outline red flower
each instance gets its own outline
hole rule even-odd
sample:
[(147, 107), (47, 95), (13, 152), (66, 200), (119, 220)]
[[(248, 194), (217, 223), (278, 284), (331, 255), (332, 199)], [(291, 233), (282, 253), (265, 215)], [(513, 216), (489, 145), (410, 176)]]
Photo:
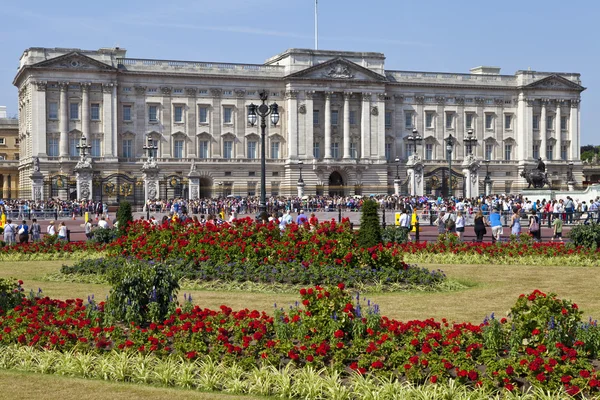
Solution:
[(343, 338), (344, 336), (344, 332), (341, 330), (336, 330), (334, 333), (334, 337), (339, 338)]
[(469, 380), (475, 381), (478, 377), (478, 373), (475, 371), (473, 370), (469, 372), (468, 375)]
[(507, 389), (509, 391), (513, 391), (514, 389), (514, 385), (513, 385), (509, 383), (508, 383), (504, 385), (505, 389)]
[(535, 328), (532, 332), (532, 335), (536, 335), (540, 334), (540, 330), (536, 328), (536, 330)]
[(438, 378), (436, 375), (434, 375), (430, 378), (430, 382), (433, 384), (435, 384), (437, 382)]
[(191, 351), (186, 354), (186, 356), (188, 359), (192, 359), (196, 357), (197, 353), (195, 351)]
[(506, 369), (507, 376), (508, 375), (512, 375), (514, 372), (514, 368), (512, 366), (508, 366)]
[(379, 359), (371, 364), (371, 367), (374, 368), (379, 369), (384, 367), (384, 365)]
[(566, 375), (561, 377), (561, 383), (565, 384), (569, 384), (572, 378), (571, 376)]
[(536, 377), (536, 379), (540, 382), (545, 382), (546, 378), (546, 377), (543, 373), (539, 373)]
[(23, 281), (21, 280), (19, 280), (18, 283), (19, 285), (23, 285)]
[(307, 357), (306, 355), (306, 361), (308, 362), (312, 362), (314, 361), (314, 357), (312, 355), (308, 355)]
[(303, 289), (300, 289), (300, 294), (301, 296), (305, 296), (307, 292), (305, 288), (301, 288)]
[(590, 376), (590, 372), (586, 370), (581, 370), (579, 373), (580, 377), (585, 378), (589, 378)]
[(345, 289), (345, 285), (344, 283), (340, 283), (337, 285), (340, 290), (344, 290)]

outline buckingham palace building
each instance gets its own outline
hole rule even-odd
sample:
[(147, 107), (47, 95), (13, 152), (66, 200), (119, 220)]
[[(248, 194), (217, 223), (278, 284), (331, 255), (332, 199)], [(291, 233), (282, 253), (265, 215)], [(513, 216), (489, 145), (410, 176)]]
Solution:
[[(438, 73), (387, 69), (383, 53), (292, 49), (271, 57), (262, 64), (243, 64), (127, 58), (125, 48), (90, 50), (55, 48), (29, 48), (23, 53), (14, 82), (19, 95), (19, 193), (22, 197), (74, 199), (84, 197), (110, 202), (126, 199), (140, 205), (149, 195), (144, 169), (151, 156), (155, 173), (152, 197), (164, 199), (178, 197), (254, 196), (260, 192), (261, 170), (261, 125), (248, 119), (250, 104), (261, 105), (260, 93), (265, 93), (267, 105), (278, 103), (279, 122), (268, 119), (265, 130), (266, 195), (295, 195), (300, 192), (304, 195), (364, 195), (385, 193), (470, 196), (485, 193), (519, 193), (527, 187), (526, 174), (543, 160), (549, 182), (556, 188), (566, 187), (567, 181), (578, 187), (583, 179), (580, 158), (580, 96), (583, 89), (579, 74), (520, 70), (511, 75), (501, 75), (499, 67), (479, 66), (466, 73)], [(85, 191), (78, 189), (78, 175), (88, 173)], [(82, 165), (82, 143), (88, 156)], [(190, 192), (192, 177), (198, 186)]]

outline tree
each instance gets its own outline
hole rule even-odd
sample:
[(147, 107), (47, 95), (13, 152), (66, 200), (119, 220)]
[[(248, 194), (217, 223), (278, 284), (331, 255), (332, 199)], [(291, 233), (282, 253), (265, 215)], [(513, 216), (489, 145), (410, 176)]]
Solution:
[(592, 161), (595, 155), (599, 153), (600, 153), (600, 146), (589, 145), (585, 145), (580, 147), (580, 159), (583, 161)]
[(122, 201), (119, 206), (117, 213), (118, 232), (119, 236), (125, 235), (128, 224), (133, 221), (132, 209), (130, 203), (126, 201)]
[(381, 228), (377, 211), (378, 207), (378, 203), (373, 200), (366, 200), (363, 204), (361, 210), (361, 220), (358, 238), (358, 244), (362, 247), (371, 247), (381, 243), (382, 237)]

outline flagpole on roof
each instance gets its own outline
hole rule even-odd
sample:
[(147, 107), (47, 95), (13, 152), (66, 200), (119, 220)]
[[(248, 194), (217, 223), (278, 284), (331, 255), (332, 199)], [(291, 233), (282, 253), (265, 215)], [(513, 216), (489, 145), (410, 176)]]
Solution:
[(318, 50), (318, 0), (315, 0), (315, 12), (314, 16), (315, 20), (315, 50)]

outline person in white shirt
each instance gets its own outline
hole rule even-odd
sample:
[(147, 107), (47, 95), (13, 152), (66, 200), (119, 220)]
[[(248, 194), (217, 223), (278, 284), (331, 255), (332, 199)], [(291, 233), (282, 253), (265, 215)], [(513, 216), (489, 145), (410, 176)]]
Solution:
[(50, 221), (48, 226), (47, 229), (47, 234), (52, 236), (56, 234), (55, 225), (55, 221)]
[(61, 222), (59, 228), (59, 230), (58, 234), (59, 240), (68, 240), (67, 234), (67, 230), (66, 226), (64, 222)]
[(410, 227), (411, 223), (410, 220), (410, 216), (409, 216), (404, 208), (401, 209), (401, 214), (399, 220), (400, 229), (402, 229), (406, 231), (408, 241), (412, 241), (410, 234)]
[(465, 224), (466, 220), (464, 214), (463, 216), (463, 211), (458, 210), (456, 218), (455, 225), (455, 226), (457, 234), (459, 241), (463, 242), (463, 237), (465, 228)]
[(99, 222), (98, 221), (98, 226), (99, 228), (108, 229), (109, 227), (108, 223), (103, 216)]

